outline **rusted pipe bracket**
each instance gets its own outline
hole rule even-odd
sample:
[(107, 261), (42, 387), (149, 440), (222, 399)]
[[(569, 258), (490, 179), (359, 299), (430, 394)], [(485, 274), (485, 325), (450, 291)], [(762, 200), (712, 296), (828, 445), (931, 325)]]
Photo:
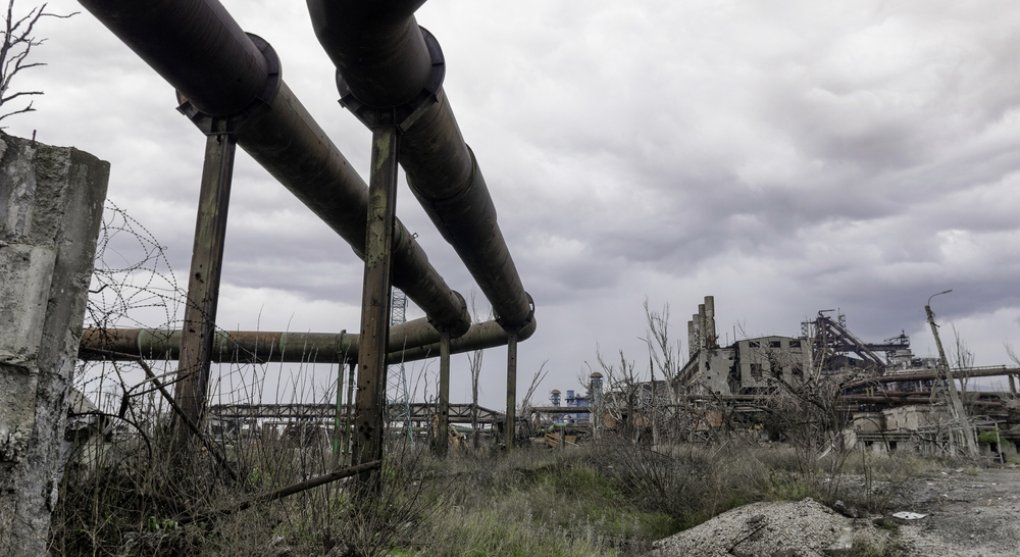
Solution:
[(396, 127), (399, 132), (404, 132), (412, 126), (430, 105), (437, 103), (442, 94), (441, 88), (445, 77), (445, 59), (439, 42), (426, 28), (419, 26), (431, 59), (431, 71), (428, 79), (423, 88), (415, 98), (405, 104), (395, 107), (379, 107), (366, 104), (357, 99), (338, 69), (336, 76), (336, 84), (340, 96), (339, 103), (370, 129), (391, 125)]
[(265, 58), (267, 70), (267, 77), (263, 90), (247, 107), (235, 114), (227, 116), (216, 116), (203, 112), (191, 103), (180, 91), (176, 92), (179, 105), (177, 109), (196, 125), (205, 135), (234, 134), (252, 114), (265, 109), (269, 106), (279, 90), (282, 79), (282, 68), (278, 54), (268, 42), (259, 36), (252, 33), (245, 33)]

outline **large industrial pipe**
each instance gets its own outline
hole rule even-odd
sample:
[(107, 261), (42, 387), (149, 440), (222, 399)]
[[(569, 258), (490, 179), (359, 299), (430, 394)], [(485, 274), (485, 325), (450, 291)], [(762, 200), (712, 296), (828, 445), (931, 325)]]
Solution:
[(268, 68), (264, 57), (220, 3), (201, 0), (80, 0), (81, 4), (91, 12), (121, 40), (200, 109), (213, 116), (227, 116), (237, 114), (249, 106), (261, 93), (266, 83)]
[[(367, 204), (367, 186), (282, 80), (271, 100), (263, 93), (271, 77), (264, 55), (216, 0), (80, 0), (83, 5), (183, 95), (189, 103), (215, 117), (248, 113), (235, 132), (239, 145), (354, 248), (359, 257), (364, 257)], [(468, 330), (470, 319), (464, 299), (447, 285), (407, 229), (398, 221), (394, 228), (393, 259), (393, 282), (424, 310), (433, 324), (457, 337)], [(263, 110), (249, 110), (253, 104), (269, 103)]]
[[(359, 335), (344, 332), (333, 333), (251, 331), (217, 331), (210, 360), (214, 362), (310, 362), (325, 363), (356, 362), (358, 358)], [(147, 359), (174, 360), (179, 357), (180, 330), (152, 329), (105, 329), (87, 328), (83, 333), (78, 357), (85, 361)], [(388, 363), (409, 362), (439, 356), (441, 334), (424, 318), (391, 327), (388, 345)], [(462, 353), (505, 345), (509, 335), (494, 321), (472, 324), (468, 331), (450, 342), (451, 354)], [(520, 341), (532, 336), (536, 327), (533, 321), (518, 333)]]
[[(445, 93), (434, 91), (435, 102), (423, 107), (401, 138), (400, 161), (406, 172), (409, 185), (443, 236), (454, 248), (492, 305), (499, 321), (509, 332), (520, 329), (530, 321), (533, 310), (498, 224), (495, 209), (474, 155), (465, 143)], [(361, 105), (380, 108), (397, 108), (416, 99), (429, 87), (435, 60), (413, 15), (414, 10), (425, 0), (407, 0), (382, 3), (351, 0), (306, 0), (317, 37), (336, 66), (347, 90)]]

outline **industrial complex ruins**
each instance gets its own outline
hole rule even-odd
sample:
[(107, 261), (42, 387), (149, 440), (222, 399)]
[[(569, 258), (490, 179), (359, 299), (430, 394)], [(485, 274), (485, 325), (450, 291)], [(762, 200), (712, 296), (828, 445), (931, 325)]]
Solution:
[[(795, 337), (772, 335), (737, 340), (727, 346), (720, 346), (715, 321), (715, 298), (708, 295), (688, 323), (688, 359), (675, 376), (658, 381), (618, 381), (604, 394), (601, 374), (593, 374), (588, 395), (569, 393), (563, 406), (559, 389), (551, 391), (551, 406), (532, 408), (533, 414), (545, 416), (545, 423), (570, 423), (575, 429), (598, 422), (590, 415), (609, 412), (607, 406), (632, 397), (622, 417), (649, 429), (655, 414), (672, 413), (680, 400), (685, 412), (702, 416), (687, 433), (705, 429), (731, 427), (753, 429), (768, 418), (769, 401), (782, 394), (796, 394), (806, 384), (825, 384), (832, 388), (832, 400), (846, 420), (846, 437), (851, 446), (859, 444), (875, 451), (913, 450), (921, 453), (942, 455), (981, 451), (1002, 461), (1016, 462), (1020, 439), (1020, 410), (1016, 384), (1020, 368), (1007, 366), (963, 367), (949, 365), (938, 337), (939, 357), (918, 357), (911, 351), (909, 338), (904, 332), (880, 342), (865, 342), (848, 329), (845, 316), (830, 310), (818, 311), (815, 319), (801, 323), (801, 334)], [(962, 389), (971, 378), (1007, 377), (1009, 391), (999, 392), (980, 388)], [(938, 335), (931, 306), (926, 306), (934, 333)], [(724, 422), (722, 415), (735, 412), (741, 419)], [(603, 400), (602, 409), (591, 402)]]
[[(307, 0), (311, 28), (336, 71), (321, 77), (336, 85), (340, 106), (371, 133), (371, 168), (365, 181), (286, 84), (279, 54), (265, 39), (243, 30), (219, 0), (132, 1), (79, 0), (86, 10), (167, 82), (166, 92), (176, 92), (178, 110), (205, 142), (200, 198), (195, 205), (195, 234), (181, 321), (147, 328), (84, 322), (110, 166), (87, 153), (0, 135), (0, 274), (0, 555), (43, 555), (69, 452), (78, 459), (68, 469), (96, 478), (106, 455), (117, 455), (109, 469), (130, 503), (142, 502), (128, 519), (155, 538), (329, 484), (344, 493), (316, 508), (377, 519), (397, 505), (384, 498), (390, 483), (420, 487), (425, 472), (411, 480), (384, 466), (409, 447), (443, 468), (459, 453), (502, 457), (524, 448), (552, 456), (586, 444), (596, 455), (618, 451), (648, 459), (637, 467), (664, 465), (667, 476), (704, 457), (676, 458), (686, 448), (723, 447), (733, 438), (757, 447), (809, 445), (811, 466), (829, 455), (859, 450), (863, 457), (907, 453), (996, 465), (1020, 464), (1020, 400), (1017, 395), (1018, 366), (974, 367), (947, 359), (931, 300), (923, 307), (939, 354), (916, 355), (905, 332), (874, 342), (855, 334), (839, 310), (819, 309), (796, 336), (770, 335), (720, 341), (714, 296), (705, 296), (688, 322), (684, 350), (663, 336), (648, 341), (648, 369), (625, 358), (588, 367), (580, 385), (549, 390), (548, 402), (533, 400), (541, 375), (522, 398), (518, 392), (517, 346), (537, 331), (536, 307), (504, 238), (479, 160), (466, 142), (443, 86), (447, 66), (438, 38), (417, 24), (414, 13), (422, 1), (370, 3), (347, 0)], [(353, 332), (229, 331), (216, 324), (228, 212), (238, 145), (344, 241), (363, 263), (360, 327)], [(213, 405), (217, 363), (258, 366), (268, 362), (330, 365), (326, 398), (279, 401), (252, 390), (248, 399)], [(417, 237), (395, 216), (399, 169), (403, 167), (410, 191), (494, 310), (488, 320), (473, 319), (466, 300), (431, 263)], [(451, 355), (505, 347), (505, 398), (494, 408), (471, 401), (451, 401)], [(110, 367), (122, 392), (116, 410), (71, 387), (78, 362)], [(435, 392), (418, 400), (408, 388), (405, 363), (437, 360)], [(231, 505), (185, 509), (173, 497), (205, 504), (228, 492)], [(1009, 390), (976, 389), (976, 378), (1006, 377)], [(137, 482), (131, 474), (159, 468), (170, 478)], [(406, 308), (413, 301), (426, 316), (407, 321)], [(743, 528), (766, 519), (734, 513)], [(569, 474), (571, 466), (550, 466), (540, 473)], [(133, 534), (116, 541), (129, 548), (142, 537)], [(130, 386), (120, 365), (142, 378)]]

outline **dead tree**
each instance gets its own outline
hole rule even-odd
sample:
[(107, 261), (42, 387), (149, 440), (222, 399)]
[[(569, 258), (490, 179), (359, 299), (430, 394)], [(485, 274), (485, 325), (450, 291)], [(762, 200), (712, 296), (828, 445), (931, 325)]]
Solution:
[(597, 349), (596, 360), (603, 376), (606, 391), (602, 398), (599, 410), (604, 414), (606, 429), (615, 430), (635, 444), (639, 441), (641, 429), (638, 425), (637, 412), (641, 403), (641, 382), (637, 374), (634, 362), (627, 360), (622, 350), (619, 353), (619, 363), (609, 362)]
[(480, 448), (480, 436), (478, 420), (479, 420), (479, 384), (484, 354), (484, 350), (477, 350), (467, 354), (471, 378), (471, 393), (472, 399), (471, 416), (472, 438), (472, 447), (476, 449)]
[[(668, 304), (664, 305), (661, 311), (652, 311), (646, 299), (643, 305), (646, 317), (647, 335), (642, 339), (647, 345), (650, 359), (649, 368), (651, 376), (650, 413), (653, 429), (653, 438), (658, 441), (658, 425), (661, 420), (666, 426), (670, 436), (679, 430), (679, 417), (682, 406), (679, 394), (678, 378), (684, 364), (681, 360), (681, 347), (679, 339), (673, 340), (670, 333), (670, 308)], [(656, 378), (657, 373), (661, 375), (666, 396), (665, 404), (660, 404)]]
[(548, 372), (545, 368), (548, 362), (548, 360), (542, 362), (539, 369), (534, 373), (521, 405), (521, 416), (526, 416), (531, 406), (531, 401), (538, 388), (548, 374)]
[[(19, 91), (12, 89), (12, 82), (17, 75), (26, 70), (47, 65), (43, 62), (29, 60), (33, 48), (42, 45), (47, 39), (35, 37), (36, 26), (41, 19), (49, 17), (60, 19), (67, 19), (79, 13), (59, 14), (48, 12), (46, 3), (32, 8), (25, 15), (15, 15), (15, 0), (9, 0), (5, 17), (2, 44), (0, 44), (0, 121), (14, 115), (35, 111), (32, 100), (25, 98), (44, 94), (41, 90)], [(11, 104), (19, 103), (26, 99), (28, 104), (12, 109)]]

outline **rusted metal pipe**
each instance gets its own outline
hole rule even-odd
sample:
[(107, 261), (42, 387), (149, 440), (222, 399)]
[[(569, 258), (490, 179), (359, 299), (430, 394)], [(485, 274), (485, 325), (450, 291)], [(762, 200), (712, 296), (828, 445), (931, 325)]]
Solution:
[[(893, 383), (923, 381), (937, 381), (943, 378), (939, 370), (928, 369), (921, 371), (895, 372), (888, 372), (884, 375), (869, 377), (851, 382), (844, 385), (843, 389), (846, 390), (878, 383)], [(958, 368), (953, 370), (954, 380), (958, 380), (964, 378), (1014, 376), (1020, 375), (1020, 368), (1016, 367), (1011, 368), (1004, 366), (994, 366), (996, 367)]]
[(230, 116), (245, 110), (262, 92), (266, 80), (267, 66), (264, 57), (220, 3), (203, 0), (80, 0), (81, 4), (92, 13), (130, 48), (201, 110), (215, 116)]
[(447, 97), (436, 82), (435, 68), (443, 64), (441, 50), (433, 38), (417, 26), (413, 12), (423, 2), (419, 0), (368, 3), (351, 0), (306, 0), (317, 37), (337, 68), (344, 102), (350, 107), (357, 106), (396, 108), (416, 102), (413, 122), (404, 126), (400, 161), (406, 172), (410, 187), (443, 236), (454, 248), (492, 305), (499, 321), (508, 331), (521, 330), (533, 317), (532, 301), (525, 291), (497, 221), (496, 213), (484, 179), (473, 154), (464, 141)]
[[(265, 92), (267, 83), (274, 79), (262, 53), (216, 0), (161, 0), (141, 2), (126, 0), (80, 0), (83, 5), (182, 94), (190, 104), (210, 114), (245, 114), (235, 127), (238, 144), (347, 242), (360, 257), (364, 257), (368, 195), (366, 184), (281, 79), (271, 98)], [(395, 225), (393, 251), (393, 280), (429, 317), (437, 327), (448, 329), (455, 337), (465, 332), (471, 323), (464, 298), (452, 290), (430, 264), (427, 256), (400, 221)]]
[(412, 15), (425, 0), (390, 0), (385, 2), (333, 1), (308, 1), (308, 9), (319, 40), (337, 67), (346, 69), (352, 67), (371, 68), (371, 71), (345, 72), (344, 76), (353, 90), (360, 92), (359, 96), (372, 101), (371, 107), (387, 108), (407, 103), (420, 93), (430, 74), (431, 58)]
[[(262, 331), (216, 331), (211, 357), (212, 362), (258, 363), (277, 362), (357, 363), (360, 335), (345, 332), (333, 333)], [(86, 361), (101, 360), (131, 360), (139, 358), (150, 360), (175, 360), (179, 359), (180, 330), (152, 329), (116, 329), (86, 328), (83, 333), (79, 351), (79, 358)], [(411, 362), (439, 356), (440, 333), (423, 318), (392, 326), (389, 337), (387, 363)], [(451, 353), (456, 354), (506, 345), (509, 336), (495, 320), (473, 324), (467, 333), (451, 340)], [(527, 340), (536, 330), (534, 322), (518, 333), (519, 340)]]

